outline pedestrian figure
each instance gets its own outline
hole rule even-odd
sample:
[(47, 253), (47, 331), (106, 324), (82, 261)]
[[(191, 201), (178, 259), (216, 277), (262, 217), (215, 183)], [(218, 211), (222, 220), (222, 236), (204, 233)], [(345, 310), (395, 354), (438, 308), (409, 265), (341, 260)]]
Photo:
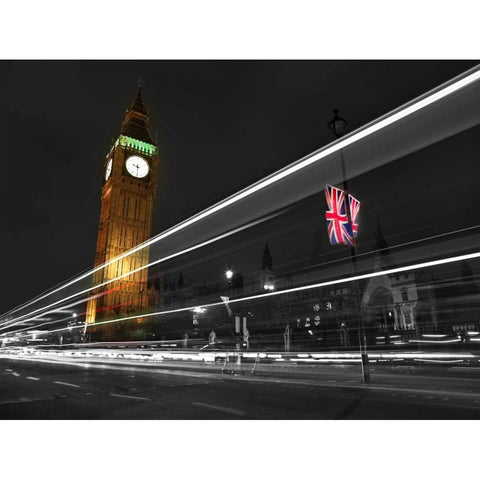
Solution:
[(215, 345), (216, 339), (216, 335), (213, 329), (212, 329), (209, 335), (209, 345)]

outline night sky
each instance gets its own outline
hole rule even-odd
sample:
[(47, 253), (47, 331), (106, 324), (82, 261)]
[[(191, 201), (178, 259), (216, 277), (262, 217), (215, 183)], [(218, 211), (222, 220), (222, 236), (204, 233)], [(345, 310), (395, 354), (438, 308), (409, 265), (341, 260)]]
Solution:
[(478, 64), (472, 61), (3, 61), (0, 65), (0, 133), (2, 141), (2, 173), (0, 177), (1, 248), (0, 265), (3, 276), (0, 292), (0, 314), (51, 287), (92, 267), (95, 251), (104, 160), (112, 139), (118, 136), (125, 111), (135, 95), (139, 77), (144, 81), (144, 101), (149, 112), (152, 136), (158, 133), (160, 158), (159, 181), (154, 214), (153, 235), (326, 144), (332, 140), (327, 124), (335, 107), (346, 117), (351, 131)]

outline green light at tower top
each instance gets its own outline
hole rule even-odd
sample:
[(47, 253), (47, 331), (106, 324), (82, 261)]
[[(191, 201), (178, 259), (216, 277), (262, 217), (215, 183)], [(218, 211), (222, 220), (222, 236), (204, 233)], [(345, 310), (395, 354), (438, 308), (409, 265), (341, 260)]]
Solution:
[(119, 145), (123, 147), (127, 147), (152, 156), (157, 153), (157, 148), (155, 145), (145, 142), (136, 139), (125, 135), (120, 135), (113, 146), (115, 147)]

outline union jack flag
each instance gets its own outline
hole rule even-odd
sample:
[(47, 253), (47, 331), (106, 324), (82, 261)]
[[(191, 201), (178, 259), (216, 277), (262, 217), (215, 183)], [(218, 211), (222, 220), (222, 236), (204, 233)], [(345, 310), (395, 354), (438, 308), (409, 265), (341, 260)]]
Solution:
[(361, 202), (359, 202), (356, 198), (349, 194), (349, 202), (351, 219), (353, 235), (354, 239), (358, 234), (358, 216), (360, 208)]
[(330, 244), (345, 244), (350, 246), (354, 246), (354, 239), (358, 233), (358, 214), (360, 207), (360, 202), (349, 194), (349, 203), (352, 221), (352, 225), (349, 224), (348, 219), (345, 200), (345, 194), (342, 190), (327, 184), (325, 192), (328, 210), (326, 212), (327, 228)]

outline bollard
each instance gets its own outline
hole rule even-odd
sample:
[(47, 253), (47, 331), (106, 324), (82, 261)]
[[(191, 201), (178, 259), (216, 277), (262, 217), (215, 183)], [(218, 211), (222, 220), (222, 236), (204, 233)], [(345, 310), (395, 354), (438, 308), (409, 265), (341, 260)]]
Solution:
[(236, 364), (236, 369), (237, 373), (242, 373), (241, 355), (241, 352), (237, 351), (236, 353), (237, 357)]
[(228, 362), (229, 358), (229, 354), (227, 352), (226, 354), (224, 364), (222, 368), (221, 373), (224, 374), (226, 365)]
[(255, 360), (254, 365), (251, 371), (251, 374), (254, 375), (258, 360), (259, 360), (259, 353), (257, 353)]

